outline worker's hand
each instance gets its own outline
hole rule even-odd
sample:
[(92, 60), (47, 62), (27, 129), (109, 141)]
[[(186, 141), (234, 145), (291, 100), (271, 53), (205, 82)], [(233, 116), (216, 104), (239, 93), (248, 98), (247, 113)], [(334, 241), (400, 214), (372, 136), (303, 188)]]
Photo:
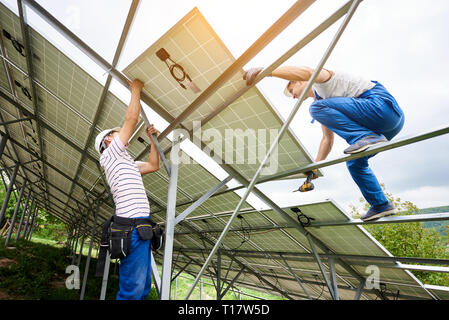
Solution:
[(129, 86), (131, 91), (133, 92), (134, 91), (140, 92), (142, 89), (144, 85), (144, 83), (138, 79), (136, 79), (131, 82), (129, 82)]
[(247, 71), (245, 71), (243, 76), (243, 80), (246, 80), (246, 85), (251, 86), (254, 82), (254, 81), (257, 76), (264, 68), (260, 67), (256, 68), (252, 68)]
[(318, 174), (317, 169), (316, 169), (309, 171), (304, 174), (307, 176), (311, 173), (313, 174), (312, 180), (313, 178), (313, 180), (318, 178)]
[(151, 142), (153, 142), (152, 138), (152, 134), (155, 137), (157, 137), (158, 133), (159, 132), (155, 129), (153, 124), (150, 124), (150, 126), (146, 128), (145, 129), (147, 135), (150, 139)]

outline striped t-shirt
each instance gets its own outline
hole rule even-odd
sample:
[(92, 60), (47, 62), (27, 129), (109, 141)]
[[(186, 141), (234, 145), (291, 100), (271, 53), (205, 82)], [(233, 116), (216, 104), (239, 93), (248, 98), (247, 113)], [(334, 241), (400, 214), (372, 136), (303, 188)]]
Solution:
[(100, 157), (100, 165), (104, 168), (107, 181), (109, 185), (115, 203), (117, 216), (129, 218), (146, 217), (150, 216), (150, 205), (145, 190), (140, 172), (136, 163), (131, 157), (126, 150), (127, 146), (123, 145), (119, 137), (116, 137), (104, 151)]

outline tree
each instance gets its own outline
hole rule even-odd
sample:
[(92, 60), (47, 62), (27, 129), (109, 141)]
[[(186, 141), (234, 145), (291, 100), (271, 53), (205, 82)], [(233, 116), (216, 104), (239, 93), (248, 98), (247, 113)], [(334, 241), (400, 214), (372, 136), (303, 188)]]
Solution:
[[(449, 253), (447, 243), (444, 236), (433, 229), (425, 228), (422, 222), (415, 222), (411, 223), (383, 224), (362, 225), (369, 232), (389, 251), (395, 256), (408, 257), (434, 258), (437, 259), (449, 259)], [(411, 271), (422, 283), (444, 286), (449, 286), (449, 274), (429, 272), (421, 272)], [(395, 198), (392, 194), (385, 192), (385, 187), (382, 183), (382, 187), (388, 199), (393, 202), (399, 211), (399, 215), (412, 215), (420, 212), (418, 208), (410, 201), (403, 201), (399, 198)], [(362, 197), (360, 200), (364, 213), (369, 209), (369, 205)], [(360, 217), (360, 213), (358, 208), (352, 205), (352, 211), (351, 212), (354, 217)]]

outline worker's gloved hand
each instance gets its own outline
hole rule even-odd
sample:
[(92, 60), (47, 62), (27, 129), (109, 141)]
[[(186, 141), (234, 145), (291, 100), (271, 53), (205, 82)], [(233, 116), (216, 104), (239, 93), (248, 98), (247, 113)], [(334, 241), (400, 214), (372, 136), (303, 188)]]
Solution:
[(308, 175), (313, 174), (312, 178), (313, 180), (318, 178), (318, 174), (317, 169), (316, 169), (306, 172), (305, 173), (306, 176), (310, 176)]
[(251, 86), (254, 82), (254, 81), (257, 76), (264, 68), (260, 67), (256, 67), (258, 68), (252, 68), (247, 71), (245, 71), (243, 76), (243, 80), (246, 80), (246, 85)]

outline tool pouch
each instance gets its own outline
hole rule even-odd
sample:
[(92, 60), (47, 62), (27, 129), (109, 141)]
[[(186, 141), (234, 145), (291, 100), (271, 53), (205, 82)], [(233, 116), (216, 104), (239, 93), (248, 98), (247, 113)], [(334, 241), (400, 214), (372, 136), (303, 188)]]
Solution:
[(108, 229), (109, 249), (111, 259), (120, 259), (124, 258), (129, 255), (130, 251), (131, 240), (131, 236), (133, 228), (133, 226), (125, 225), (121, 225), (112, 221)]
[(164, 240), (164, 232), (162, 228), (157, 224), (155, 224), (155, 226), (153, 228), (153, 239), (151, 242), (151, 246), (153, 251), (157, 251), (162, 247)]
[(152, 225), (148, 224), (139, 224), (141, 225), (137, 225), (136, 228), (140, 237), (141, 240), (152, 240), (153, 236), (153, 230)]

